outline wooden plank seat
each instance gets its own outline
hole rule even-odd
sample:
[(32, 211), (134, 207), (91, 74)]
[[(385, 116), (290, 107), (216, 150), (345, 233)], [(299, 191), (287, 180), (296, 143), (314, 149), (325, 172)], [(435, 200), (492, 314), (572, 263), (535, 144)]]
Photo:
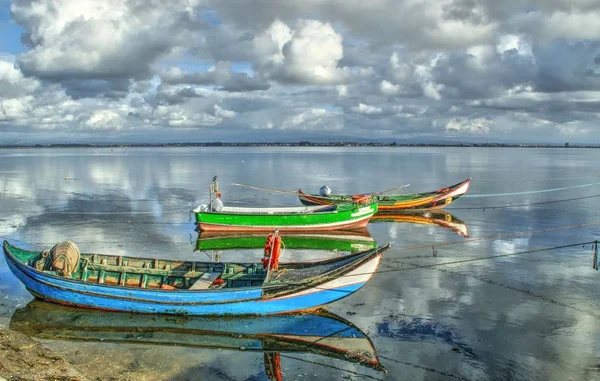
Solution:
[(189, 288), (189, 290), (198, 290), (207, 289), (211, 286), (215, 279), (216, 279), (223, 273), (221, 272), (206, 272), (193, 283)]

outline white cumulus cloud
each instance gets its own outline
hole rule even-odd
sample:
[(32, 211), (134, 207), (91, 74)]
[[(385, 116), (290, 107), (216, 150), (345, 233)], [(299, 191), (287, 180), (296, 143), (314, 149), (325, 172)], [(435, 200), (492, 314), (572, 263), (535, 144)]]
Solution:
[(352, 107), (352, 111), (353, 111), (360, 114), (370, 115), (381, 114), (383, 110), (379, 107), (374, 106), (361, 103), (358, 106)]
[(265, 58), (258, 60), (273, 77), (287, 82), (307, 84), (334, 84), (343, 82), (349, 74), (348, 68), (338, 68), (338, 63), (343, 57), (343, 37), (335, 31), (331, 24), (313, 20), (299, 20), (292, 29), (280, 21), (276, 21), (261, 35), (256, 40), (255, 45), (259, 52), (263, 52)]

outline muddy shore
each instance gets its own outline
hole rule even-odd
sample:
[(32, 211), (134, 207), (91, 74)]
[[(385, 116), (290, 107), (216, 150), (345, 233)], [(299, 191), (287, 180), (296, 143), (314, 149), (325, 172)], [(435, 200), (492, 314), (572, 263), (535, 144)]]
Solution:
[(45, 380), (68, 381), (82, 381), (88, 379), (76, 370), (62, 357), (53, 352), (37, 341), (23, 334), (6, 329), (0, 329), (0, 380)]

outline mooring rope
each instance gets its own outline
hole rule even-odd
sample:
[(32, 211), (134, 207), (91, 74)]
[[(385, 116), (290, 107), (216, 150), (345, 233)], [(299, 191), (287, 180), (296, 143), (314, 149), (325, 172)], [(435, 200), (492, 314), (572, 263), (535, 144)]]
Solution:
[(400, 360), (396, 358), (392, 358), (381, 355), (378, 355), (379, 358), (394, 362), (401, 364), (406, 365), (419, 369), (427, 371), (442, 376), (447, 379), (447, 378), (451, 378), (456, 379), (463, 381), (471, 381), (464, 377), (449, 373), (443, 371), (437, 370), (433, 368), (417, 364), (405, 361)]
[(600, 185), (600, 181), (595, 183), (584, 184), (566, 187), (548, 189), (525, 191), (516, 192), (500, 193), (478, 194), (467, 194), (460, 197), (462, 198), (473, 198), (492, 197), (509, 196), (520, 195), (533, 194), (554, 192), (580, 188), (589, 187), (596, 185)]
[(375, 380), (383, 380), (382, 378), (378, 378), (368, 375), (364, 373), (361, 373), (347, 369), (337, 367), (332, 365), (314, 361), (304, 359), (290, 355), (280, 354), (280, 357), (285, 358), (291, 359), (310, 364), (324, 366), (324, 367), (342, 371), (359, 376), (362, 378), (367, 378)]
[[(597, 241), (589, 241), (557, 246), (547, 247), (516, 252), (505, 254), (501, 254), (463, 259), (438, 263), (428, 264), (416, 264), (404, 263), (396, 261), (395, 263), (402, 265), (408, 265), (412, 267), (391, 268), (388, 270), (380, 270), (376, 273), (389, 273), (420, 269), (426, 269), (450, 265), (466, 263), (515, 256), (526, 254), (536, 253), (554, 250), (579, 246), (584, 246), (589, 244), (593, 244)], [(373, 274), (370, 272), (364, 273), (346, 274), (339, 277), (340, 278), (348, 278)], [(300, 281), (286, 283), (290, 285), (297, 285), (304, 283)], [(399, 260), (404, 259), (401, 257), (399, 258), (388, 258), (390, 261), (394, 259)], [(319, 286), (312, 286), (316, 289), (319, 289)], [(432, 256), (429, 258), (437, 258)]]
[[(581, 176), (573, 177), (551, 178), (543, 178), (538, 180), (549, 181), (557, 181), (574, 180), (589, 179), (593, 178), (597, 179), (600, 175), (600, 174), (593, 174), (595, 175)], [(491, 182), (498, 181), (502, 181), (502, 179), (500, 178), (487, 178), (477, 177), (478, 182), (479, 181), (487, 181)]]
[[(420, 269), (434, 269), (456, 274), (465, 275), (445, 269), (436, 269), (439, 267), (458, 264), (509, 257), (527, 254), (537, 253), (572, 247), (583, 246), (590, 244), (596, 244), (597, 240), (577, 243), (529, 250), (511, 253), (470, 258), (431, 264), (420, 264), (396, 262), (400, 267), (394, 268), (387, 264), (388, 269), (382, 270), (378, 270), (376, 274), (391, 273)], [(587, 311), (576, 306), (564, 303), (551, 298), (536, 294), (527, 290), (522, 290), (512, 286), (501, 284), (482, 277), (479, 280), (483, 282), (504, 287), (508, 289), (526, 294), (529, 296), (567, 308), (570, 308), (600, 320), (600, 314), (591, 311)], [(373, 273), (359, 273), (355, 274), (349, 274), (343, 275), (339, 278), (348, 278), (358, 276), (370, 275)], [(318, 286), (314, 286), (315, 289), (325, 289)], [(406, 265), (411, 267), (404, 267)]]
[(525, 290), (489, 279), (484, 277), (480, 275), (468, 274), (443, 268), (436, 268), (435, 270), (457, 276), (462, 276), (480, 281), (481, 282), (504, 288), (513, 291), (517, 292), (554, 304), (558, 305), (565, 308), (570, 308), (582, 313), (588, 314), (600, 319), (600, 314), (591, 311), (587, 311), (580, 308), (576, 306), (570, 305), (552, 298), (541, 295), (529, 290)]
[(553, 200), (538, 202), (518, 204), (498, 205), (489, 206), (467, 207), (457, 207), (451, 206), (445, 209), (449, 211), (458, 210), (491, 209), (497, 209), (519, 207), (525, 207), (542, 205), (572, 201), (593, 198), (600, 197), (600, 194), (596, 194), (594, 195), (564, 199)]
[(458, 241), (448, 241), (437, 243), (432, 243), (421, 245), (406, 246), (392, 249), (394, 251), (399, 251), (419, 249), (428, 249), (433, 246), (435, 247), (452, 245), (471, 242), (475, 242), (488, 240), (492, 240), (517, 237), (529, 235), (533, 235), (548, 232), (573, 229), (592, 226), (596, 226), (600, 225), (600, 220), (595, 222), (560, 226), (527, 231), (520, 232), (486, 236), (480, 237), (465, 238), (465, 239)]

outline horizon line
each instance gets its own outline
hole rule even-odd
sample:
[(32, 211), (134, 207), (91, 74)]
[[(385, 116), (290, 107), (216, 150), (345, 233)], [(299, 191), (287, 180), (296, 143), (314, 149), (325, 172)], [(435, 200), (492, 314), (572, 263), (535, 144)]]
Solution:
[(509, 147), (526, 148), (600, 148), (600, 144), (562, 143), (503, 143), (491, 142), (477, 143), (473, 142), (455, 143), (405, 143), (393, 142), (389, 143), (375, 142), (341, 141), (323, 142), (301, 141), (279, 142), (228, 142), (214, 141), (212, 142), (180, 142), (158, 143), (44, 143), (31, 143), (23, 144), (17, 143), (0, 145), (0, 148), (112, 148), (119, 147), (123, 148), (130, 147), (235, 147), (262, 146), (277, 146), (308, 147), (312, 146), (319, 147), (335, 146), (354, 147), (367, 147), (371, 146), (384, 147), (474, 147), (497, 148)]

